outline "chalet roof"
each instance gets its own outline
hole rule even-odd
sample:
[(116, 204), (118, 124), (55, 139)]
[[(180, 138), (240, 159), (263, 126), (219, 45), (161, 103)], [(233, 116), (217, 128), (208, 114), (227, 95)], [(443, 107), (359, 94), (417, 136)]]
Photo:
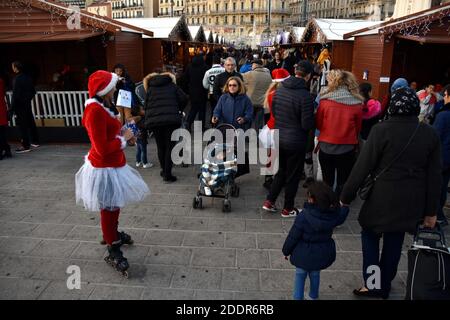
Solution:
[(117, 19), (121, 22), (127, 23), (136, 27), (153, 32), (153, 38), (175, 40), (173, 41), (181, 40), (188, 41), (192, 41), (192, 37), (184, 17), (180, 16), (181, 17), (157, 18), (139, 18)]
[[(36, 0), (14, 0), (8, 5), (0, 5), (0, 42), (6, 43), (27, 42), (56, 41), (78, 40), (100, 35), (108, 32), (113, 34), (119, 32), (130, 32), (144, 34), (151, 36), (152, 32), (147, 31), (122, 23), (116, 22), (109, 18), (100, 16), (90, 13), (85, 10), (80, 10), (80, 22), (79, 27), (68, 22), (73, 21), (74, 13), (64, 4), (52, 1)], [(6, 4), (6, 1), (2, 0), (0, 1)]]

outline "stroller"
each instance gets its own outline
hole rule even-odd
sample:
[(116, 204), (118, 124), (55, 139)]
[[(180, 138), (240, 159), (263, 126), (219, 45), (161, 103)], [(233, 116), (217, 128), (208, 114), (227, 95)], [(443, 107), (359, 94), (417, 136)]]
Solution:
[[(231, 212), (231, 205), (230, 196), (235, 197), (239, 197), (239, 188), (235, 182), (235, 178), (238, 171), (238, 167), (235, 147), (233, 145), (221, 143), (216, 143), (212, 142), (207, 152), (207, 157), (204, 159), (199, 177), (199, 185), (197, 193), (193, 200), (193, 209), (203, 209), (202, 198), (203, 197), (223, 198), (222, 212)], [(220, 130), (224, 133), (226, 129), (230, 129), (234, 130), (234, 126), (224, 124), (215, 128)]]

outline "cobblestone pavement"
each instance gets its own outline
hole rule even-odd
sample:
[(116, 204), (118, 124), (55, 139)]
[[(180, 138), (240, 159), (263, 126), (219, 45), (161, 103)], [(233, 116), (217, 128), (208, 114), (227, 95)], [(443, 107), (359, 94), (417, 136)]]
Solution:
[[(232, 213), (222, 214), (220, 200), (203, 199), (204, 210), (193, 210), (192, 201), (198, 184), (197, 175), (198, 167), (175, 167), (174, 174), (179, 178), (175, 184), (164, 184), (159, 175), (155, 146), (152, 138), (149, 148), (149, 157), (156, 165), (151, 169), (138, 169), (153, 192), (144, 202), (122, 209), (120, 227), (135, 238), (135, 245), (122, 249), (131, 264), (129, 279), (124, 279), (102, 260), (107, 249), (100, 245), (99, 214), (88, 213), (74, 203), (74, 176), (81, 164), (89, 145), (45, 145), (36, 150), (0, 162), (0, 299), (270, 299), (291, 299), (295, 269), (283, 257), (280, 249), (294, 219), (282, 219), (279, 214), (267, 214), (260, 209), (266, 192), (262, 187), (263, 180), (257, 167), (252, 167), (252, 173), (239, 179), (240, 197), (232, 199)], [(346, 223), (337, 229), (334, 236), (338, 252), (336, 262), (321, 274), (321, 299), (353, 299), (351, 291), (362, 284), (361, 269), (362, 258), (357, 211), (360, 204), (356, 202)], [(406, 251), (411, 242), (409, 235), (406, 240), (398, 274), (393, 284), (392, 299), (403, 299), (406, 277)], [(81, 290), (68, 290), (66, 284), (68, 275), (66, 271), (71, 264), (81, 267)], [(127, 148), (128, 164), (134, 165), (134, 148)], [(302, 188), (296, 203), (302, 205), (304, 193)]]

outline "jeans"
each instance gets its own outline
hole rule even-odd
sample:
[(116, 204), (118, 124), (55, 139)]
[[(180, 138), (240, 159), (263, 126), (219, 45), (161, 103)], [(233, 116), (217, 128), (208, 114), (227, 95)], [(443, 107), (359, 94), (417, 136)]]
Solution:
[(136, 146), (136, 162), (139, 163), (146, 164), (148, 163), (147, 158), (147, 145), (145, 142), (138, 140), (137, 139)]
[(308, 275), (310, 279), (310, 288), (309, 297), (312, 299), (318, 299), (319, 295), (320, 277), (320, 271), (307, 271), (297, 267), (296, 270), (294, 290), (294, 294), (293, 296), (294, 300), (304, 300), (304, 292), (305, 282)]
[[(398, 265), (400, 260), (405, 233), (403, 232), (393, 232), (378, 234), (370, 230), (363, 229), (361, 233), (363, 260), (363, 276), (366, 288), (369, 277), (373, 278), (373, 271), (368, 273), (367, 270), (369, 266), (379, 266), (381, 274), (380, 284), (382, 288), (374, 288), (381, 291), (383, 297), (387, 298), (391, 289), (391, 283), (396, 276)], [(379, 253), (380, 251), (380, 241), (383, 237), (383, 246), (380, 259)]]
[(294, 209), (294, 201), (297, 193), (301, 175), (303, 169), (305, 157), (305, 150), (288, 150), (280, 147), (279, 150), (279, 166), (278, 171), (275, 176), (267, 199), (273, 203), (274, 203), (284, 187), (285, 191), (285, 199), (284, 208), (290, 210)]
[(323, 181), (333, 189), (335, 182), (336, 171), (337, 173), (337, 184), (335, 192), (339, 196), (343, 188), (343, 187), (349, 176), (356, 160), (356, 155), (355, 150), (347, 153), (334, 155), (335, 154), (328, 154), (320, 150), (319, 155), (319, 161), (322, 169)]
[(443, 170), (443, 181), (441, 190), (440, 205), (437, 215), (437, 219), (440, 220), (446, 221), (447, 220), (444, 214), (444, 213), (443, 209), (445, 205), (447, 200), (448, 186), (450, 179), (450, 167)]

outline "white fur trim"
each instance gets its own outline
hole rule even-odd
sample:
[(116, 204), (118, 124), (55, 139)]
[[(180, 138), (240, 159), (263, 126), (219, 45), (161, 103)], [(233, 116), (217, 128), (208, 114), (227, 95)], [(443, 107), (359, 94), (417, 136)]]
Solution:
[(288, 79), (290, 76), (288, 76), (288, 77), (280, 79), (273, 79), (273, 82), (282, 82)]
[(117, 83), (119, 78), (118, 78), (117, 74), (113, 73), (111, 73), (112, 77), (111, 80), (107, 86), (103, 89), (97, 92), (97, 95), (101, 97), (105, 95), (115, 87)]
[(115, 119), (119, 119), (120, 117), (120, 113), (117, 115), (116, 115), (109, 109), (105, 107), (104, 106), (104, 105), (97, 100), (93, 98), (89, 98), (91, 99), (86, 100), (85, 105), (86, 108), (89, 104), (95, 103), (102, 107), (111, 117)]
[(127, 142), (123, 136), (117, 135), (116, 137), (120, 139), (121, 141), (121, 149), (125, 149), (127, 145)]

